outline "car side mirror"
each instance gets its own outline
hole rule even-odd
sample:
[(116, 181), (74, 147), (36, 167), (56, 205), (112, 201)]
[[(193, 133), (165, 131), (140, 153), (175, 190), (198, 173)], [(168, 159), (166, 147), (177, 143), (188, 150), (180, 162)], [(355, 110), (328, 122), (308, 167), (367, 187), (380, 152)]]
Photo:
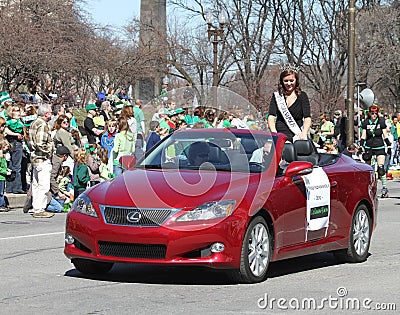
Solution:
[(313, 164), (309, 162), (303, 161), (292, 161), (288, 166), (285, 172), (285, 176), (288, 177), (292, 178), (297, 176), (301, 176), (309, 174), (313, 171)]
[(124, 155), (126, 156), (122, 156), (119, 158), (119, 162), (122, 167), (124, 170), (128, 170), (133, 169), (133, 168), (136, 164), (136, 157), (132, 155)]

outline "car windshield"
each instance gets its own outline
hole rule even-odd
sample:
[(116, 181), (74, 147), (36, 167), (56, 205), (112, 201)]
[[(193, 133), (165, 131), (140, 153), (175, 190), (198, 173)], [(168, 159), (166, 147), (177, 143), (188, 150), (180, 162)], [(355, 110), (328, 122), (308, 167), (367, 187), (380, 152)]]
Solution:
[(275, 138), (267, 134), (237, 133), (230, 131), (189, 131), (176, 132), (161, 142), (142, 159), (135, 167), (162, 169), (207, 169), (220, 171), (237, 172), (248, 172), (255, 173), (264, 171), (268, 168), (274, 155), (275, 145)]

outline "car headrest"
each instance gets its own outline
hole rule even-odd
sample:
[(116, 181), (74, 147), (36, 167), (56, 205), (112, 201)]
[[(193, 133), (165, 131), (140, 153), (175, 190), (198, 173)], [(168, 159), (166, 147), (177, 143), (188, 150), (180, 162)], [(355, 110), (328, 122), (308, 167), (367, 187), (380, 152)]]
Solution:
[(211, 163), (216, 164), (226, 164), (229, 162), (226, 153), (220, 148), (216, 146), (210, 146), (209, 157), (208, 161)]
[(243, 148), (244, 152), (242, 153), (251, 154), (252, 154), (254, 150), (258, 149), (259, 147), (256, 141), (252, 138), (242, 138), (241, 140), (241, 144)]
[(313, 154), (315, 151), (315, 149), (311, 141), (307, 140), (298, 140), (294, 142), (294, 147), (298, 156), (307, 156)]
[(284, 146), (282, 154), (282, 159), (287, 162), (289, 163), (297, 160), (297, 156), (296, 151), (294, 147), (293, 143), (288, 142), (284, 144)]

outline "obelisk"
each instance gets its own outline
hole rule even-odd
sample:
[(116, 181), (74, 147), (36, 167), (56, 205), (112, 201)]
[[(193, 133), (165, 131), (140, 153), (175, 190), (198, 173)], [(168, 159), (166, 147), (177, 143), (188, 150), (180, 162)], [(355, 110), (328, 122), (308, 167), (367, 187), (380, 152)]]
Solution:
[(153, 63), (156, 68), (153, 75), (150, 77), (145, 74), (137, 83), (135, 91), (135, 97), (145, 99), (143, 100), (148, 100), (160, 94), (161, 86), (161, 79), (164, 73), (165, 75), (166, 64), (165, 64), (167, 50), (158, 48), (163, 47), (166, 39), (166, 0), (141, 0), (140, 13), (140, 43), (139, 47), (145, 47), (156, 50), (163, 51), (166, 55), (158, 54), (157, 59)]

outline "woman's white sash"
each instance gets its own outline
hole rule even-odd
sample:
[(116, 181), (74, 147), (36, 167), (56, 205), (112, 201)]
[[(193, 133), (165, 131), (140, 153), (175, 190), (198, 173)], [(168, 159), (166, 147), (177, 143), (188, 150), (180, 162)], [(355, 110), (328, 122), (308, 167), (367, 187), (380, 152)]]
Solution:
[(284, 119), (286, 124), (289, 128), (297, 137), (301, 134), (301, 130), (300, 128), (291, 114), (286, 104), (284, 97), (280, 95), (278, 91), (275, 91), (274, 94), (277, 104), (277, 106), (282, 115)]

